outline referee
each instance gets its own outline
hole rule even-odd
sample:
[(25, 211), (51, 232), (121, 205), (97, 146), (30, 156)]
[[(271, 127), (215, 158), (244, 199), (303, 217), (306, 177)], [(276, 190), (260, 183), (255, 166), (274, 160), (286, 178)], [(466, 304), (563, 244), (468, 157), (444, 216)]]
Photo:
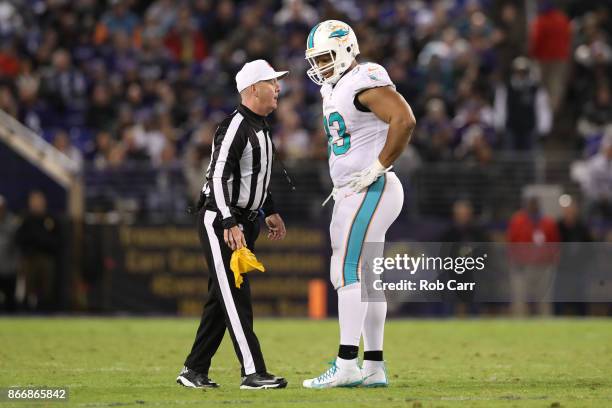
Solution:
[(252, 250), (259, 233), (259, 215), (263, 212), (268, 230), (268, 238), (275, 240), (284, 238), (286, 233), (284, 222), (276, 212), (269, 188), (274, 153), (270, 132), (265, 117), (276, 109), (280, 88), (278, 80), (287, 75), (287, 71), (276, 72), (265, 60), (256, 60), (245, 64), (235, 77), (242, 102), (237, 109), (220, 123), (214, 137), (212, 158), (207, 173), (198, 208), (198, 232), (210, 273), (208, 285), (208, 296), (193, 346), (177, 379), (178, 383), (187, 387), (202, 388), (219, 386), (207, 376), (211, 361), (228, 328), (236, 354), (241, 364), (241, 389), (285, 388), (287, 383), (286, 379), (268, 374), (258, 339), (253, 330), (253, 316), (249, 280), (246, 274), (240, 289), (235, 287), (233, 274), (229, 267), (232, 251), (246, 246)]

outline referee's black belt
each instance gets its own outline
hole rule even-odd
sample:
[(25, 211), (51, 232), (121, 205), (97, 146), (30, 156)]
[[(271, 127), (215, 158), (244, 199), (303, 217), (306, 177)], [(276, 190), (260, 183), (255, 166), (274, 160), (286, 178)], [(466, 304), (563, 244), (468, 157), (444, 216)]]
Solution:
[(236, 207), (231, 207), (230, 210), (231, 214), (235, 216), (238, 219), (248, 220), (248, 221), (252, 222), (256, 220), (259, 215), (259, 211), (257, 210), (249, 210)]

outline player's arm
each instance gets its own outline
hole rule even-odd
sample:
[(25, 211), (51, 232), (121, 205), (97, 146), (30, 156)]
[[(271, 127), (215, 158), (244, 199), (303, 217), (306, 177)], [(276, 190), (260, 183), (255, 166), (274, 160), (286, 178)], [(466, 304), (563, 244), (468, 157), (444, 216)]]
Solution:
[(384, 174), (393, 163), (401, 154), (409, 140), (416, 125), (416, 121), (410, 107), (401, 95), (395, 91), (391, 86), (370, 88), (357, 95), (355, 102), (363, 109), (371, 111), (381, 120), (389, 124), (386, 142), (376, 161), (365, 169), (352, 175), (349, 186), (353, 191), (358, 192), (362, 191), (376, 181), (380, 176)]
[(357, 97), (359, 103), (368, 109), (380, 119), (389, 125), (386, 142), (378, 158), (380, 163), (384, 168), (388, 168), (400, 156), (411, 137), (413, 131), (416, 125), (416, 120), (411, 108), (401, 94), (389, 86), (368, 89), (360, 93)]

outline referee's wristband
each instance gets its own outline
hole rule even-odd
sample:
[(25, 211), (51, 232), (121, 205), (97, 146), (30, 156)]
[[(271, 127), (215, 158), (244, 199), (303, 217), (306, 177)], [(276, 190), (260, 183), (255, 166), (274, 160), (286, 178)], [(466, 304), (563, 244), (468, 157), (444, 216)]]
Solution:
[(222, 226), (224, 229), (228, 229), (237, 226), (237, 224), (236, 219), (232, 216), (231, 216), (222, 220)]

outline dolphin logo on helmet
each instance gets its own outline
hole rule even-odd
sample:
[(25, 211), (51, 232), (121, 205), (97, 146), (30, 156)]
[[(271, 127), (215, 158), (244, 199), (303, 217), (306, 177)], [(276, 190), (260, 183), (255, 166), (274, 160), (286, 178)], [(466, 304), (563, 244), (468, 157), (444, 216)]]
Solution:
[[(312, 28), (307, 38), (307, 46), (305, 54), (305, 58), (309, 63), (311, 67), (307, 72), (310, 79), (315, 83), (322, 86), (324, 83), (335, 84), (351, 65), (359, 53), (359, 47), (355, 33), (349, 25), (341, 21), (335, 20), (328, 20), (318, 24)], [(317, 63), (316, 58), (323, 55), (329, 55), (331, 62), (320, 67)], [(332, 75), (325, 77), (332, 71)]]

